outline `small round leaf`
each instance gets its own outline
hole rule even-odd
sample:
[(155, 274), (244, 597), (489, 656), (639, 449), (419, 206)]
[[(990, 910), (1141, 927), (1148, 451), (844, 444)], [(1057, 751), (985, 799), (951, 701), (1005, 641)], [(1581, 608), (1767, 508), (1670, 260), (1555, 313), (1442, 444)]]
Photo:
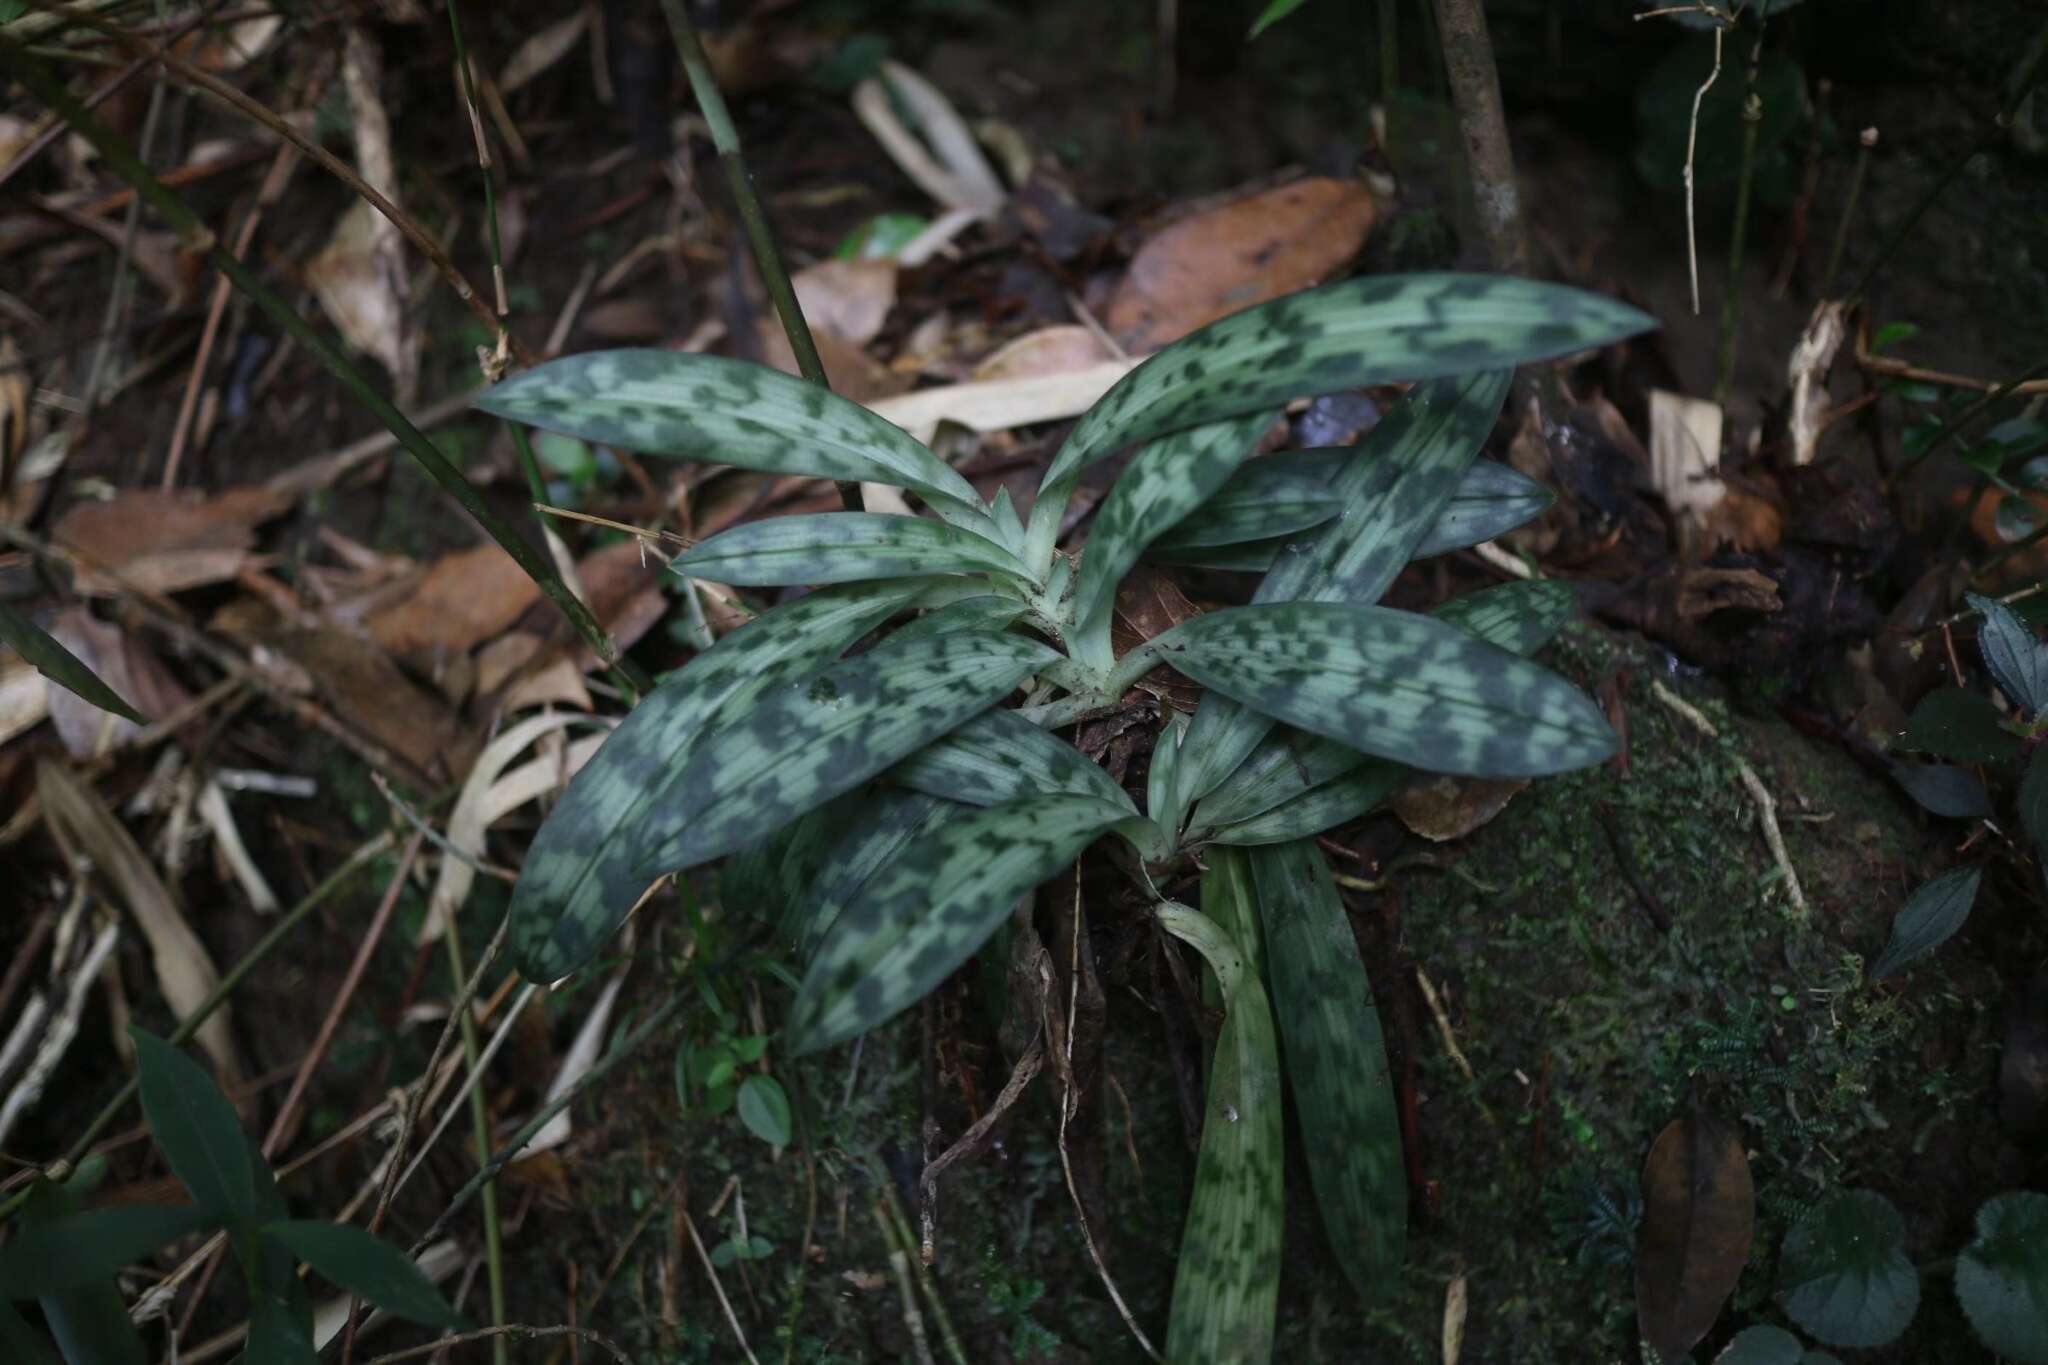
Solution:
[(737, 1102), (738, 1115), (748, 1129), (763, 1140), (777, 1147), (788, 1145), (791, 1139), (791, 1113), (788, 1099), (781, 1085), (773, 1077), (757, 1074), (747, 1078), (739, 1088)]
[(1802, 1365), (1803, 1349), (1797, 1338), (1780, 1328), (1768, 1325), (1756, 1325), (1743, 1330), (1714, 1359), (1714, 1365)]
[(1897, 1338), (1911, 1321), (1920, 1300), (1919, 1275), (1903, 1253), (1904, 1225), (1895, 1207), (1883, 1196), (1865, 1189), (1842, 1192), (1805, 1215), (1786, 1236), (1779, 1281), (1786, 1311), (1802, 1328), (1831, 1345), (1857, 1347), (1880, 1346)]
[(1977, 1236), (1961, 1254), (1954, 1269), (1957, 1296), (1980, 1337), (1999, 1355), (2031, 1365), (2048, 1365), (2048, 1195), (2032, 1192), (2007, 1192), (1982, 1204), (1976, 1216)]

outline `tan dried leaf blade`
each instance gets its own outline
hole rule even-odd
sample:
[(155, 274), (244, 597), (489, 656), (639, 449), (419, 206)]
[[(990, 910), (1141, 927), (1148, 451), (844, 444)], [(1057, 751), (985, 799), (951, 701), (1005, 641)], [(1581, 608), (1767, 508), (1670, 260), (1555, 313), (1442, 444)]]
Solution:
[(1494, 819), (1528, 783), (1527, 779), (1494, 779), (1441, 776), (1415, 783), (1396, 794), (1389, 803), (1393, 811), (1411, 831), (1434, 842), (1446, 842), (1462, 838)]
[(1666, 1360), (1680, 1360), (1713, 1326), (1747, 1262), (1754, 1229), (1754, 1190), (1739, 1129), (1705, 1115), (1694, 1115), (1671, 1122), (1656, 1138), (1642, 1173), (1644, 1212), (1636, 1258), (1638, 1319), (1640, 1335)]
[(166, 594), (233, 578), (249, 560), (257, 525), (285, 510), (293, 500), (287, 495), (257, 486), (237, 486), (209, 496), (127, 488), (108, 501), (79, 503), (66, 510), (54, 529), (54, 540), (79, 554), (75, 588), (84, 595), (115, 595), (127, 589)]
[(540, 596), (534, 581), (498, 546), (491, 544), (453, 553), (436, 560), (405, 599), (372, 615), (366, 623), (371, 640), (395, 655), (437, 650), (463, 652), (506, 631)]

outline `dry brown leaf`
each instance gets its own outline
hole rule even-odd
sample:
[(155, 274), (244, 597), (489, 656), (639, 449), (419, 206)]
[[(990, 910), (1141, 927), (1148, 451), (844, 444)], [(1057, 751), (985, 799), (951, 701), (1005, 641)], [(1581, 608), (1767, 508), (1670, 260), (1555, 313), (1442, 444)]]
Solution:
[(1116, 358), (1100, 335), (1085, 326), (1070, 324), (1037, 329), (1011, 340), (981, 362), (973, 371), (972, 380), (980, 382), (1070, 374)]
[(1174, 223), (1152, 236), (1139, 251), (1108, 307), (1104, 324), (1126, 349), (1143, 352), (1157, 349), (1221, 317), (1320, 282), (1350, 260), (1363, 244), (1377, 216), (1373, 194), (1353, 179), (1311, 178), (1241, 198)]
[(497, 80), (500, 96), (507, 97), (547, 70), (573, 50), (584, 31), (591, 9), (580, 6), (566, 17), (531, 34), (514, 52), (499, 73)]
[(365, 202), (357, 202), (343, 215), (327, 245), (305, 265), (304, 276), (323, 309), (351, 349), (375, 358), (392, 376), (395, 388), (411, 385), (418, 367), (418, 342), (408, 322), (405, 304), (405, 280), (402, 268), (394, 269), (393, 252), (385, 250), (379, 224), (389, 224)]
[(11, 656), (0, 660), (0, 744), (33, 727), (48, 715), (48, 696), (53, 690), (39, 671), (20, 659)]
[(1708, 550), (1723, 545), (1731, 546), (1746, 553), (1767, 553), (1776, 549), (1783, 541), (1783, 516), (1775, 504), (1760, 495), (1731, 488), (1719, 502), (1707, 511), (1701, 521), (1705, 546)]
[(1733, 609), (1775, 613), (1782, 608), (1777, 581), (1754, 569), (1693, 568), (1683, 571), (1676, 588), (1675, 611), (1680, 621), (1694, 621), (1720, 611)]
[(827, 331), (859, 347), (878, 336), (896, 299), (897, 265), (893, 260), (831, 258), (799, 271), (791, 280), (805, 317), (816, 331)]
[[(813, 340), (832, 390), (842, 396), (865, 405), (902, 394), (914, 383), (913, 376), (898, 373), (867, 355), (860, 346), (829, 331), (815, 331)], [(790, 375), (800, 373), (791, 347), (777, 319), (765, 316), (757, 321), (757, 333), (763, 362)]]
[(667, 321), (663, 311), (654, 300), (644, 295), (634, 295), (606, 301), (586, 310), (580, 320), (580, 327), (591, 336), (605, 341), (653, 341), (667, 333)]
[(108, 501), (78, 503), (67, 509), (54, 528), (53, 539), (81, 554), (74, 587), (84, 595), (117, 595), (128, 587), (147, 592), (167, 593), (233, 578), (248, 560), (255, 526), (289, 507), (291, 497), (256, 486), (240, 486), (210, 496), (145, 489), (123, 489)]
[[(1201, 614), (1201, 609), (1189, 600), (1169, 574), (1152, 566), (1140, 564), (1121, 581), (1116, 594), (1111, 625), (1112, 645), (1119, 657), (1145, 641)], [(1162, 666), (1139, 681), (1137, 687), (1181, 710), (1191, 712), (1200, 701), (1203, 689), (1187, 677)]]
[[(138, 924), (151, 947), (154, 973), (174, 1016), (181, 1020), (192, 1014), (219, 984), (219, 970), (141, 849), (88, 786), (62, 766), (46, 761), (37, 764), (37, 794), (50, 821), (64, 832), (69, 847), (87, 860), (93, 871), (106, 878)], [(229, 1006), (223, 1004), (197, 1029), (197, 1041), (213, 1060), (224, 1087), (235, 1088), (242, 1075), (233, 1047)]]
[(475, 862), (482, 857), (485, 834), (491, 823), (516, 807), (567, 780), (563, 758), (524, 765), (514, 782), (504, 771), (528, 746), (582, 718), (566, 713), (546, 713), (516, 723), (486, 746), (469, 771), (448, 821), (445, 838), (453, 854), (443, 858), (418, 939), (422, 943), (439, 940), (450, 917), (458, 913), (472, 889), (476, 874)]
[[(167, 717), (192, 699), (154, 654), (117, 626), (99, 621), (83, 608), (71, 608), (59, 614), (51, 624), (51, 635), (141, 713), (154, 720)], [(68, 753), (78, 758), (110, 752), (135, 736), (143, 727), (106, 711), (62, 687), (50, 691), (48, 707), (51, 720)]]
[(1754, 1189), (1739, 1129), (1703, 1115), (1694, 1115), (1670, 1123), (1655, 1140), (1642, 1175), (1644, 1210), (1636, 1257), (1636, 1288), (1639, 1334), (1666, 1359), (1679, 1360), (1705, 1335), (1718, 1317), (1748, 1259), (1754, 1227)]
[(1520, 790), (1528, 785), (1527, 779), (1493, 779), (1439, 776), (1412, 784), (1394, 795), (1388, 805), (1411, 831), (1434, 842), (1446, 842), (1465, 837), (1496, 817)]
[(1823, 299), (1816, 307), (1790, 357), (1787, 373), (1791, 388), (1791, 401), (1787, 419), (1792, 448), (1791, 463), (1796, 466), (1812, 463), (1824, 428), (1823, 420), (1830, 406), (1826, 380), (1834, 359), (1846, 335), (1842, 302)]
[[(1973, 531), (1982, 543), (1994, 550), (2003, 550), (2012, 543), (2000, 529), (1997, 519), (2001, 505), (2010, 495), (1995, 487), (1984, 490), (1970, 510), (1970, 522)], [(2030, 548), (2002, 564), (1997, 571), (1996, 586), (2016, 585), (2030, 583), (2048, 575), (2048, 541)], [(2030, 514), (2035, 525), (2048, 521), (2048, 494), (2029, 490), (2023, 495), (2031, 506)]]
[(173, 44), (173, 48), (195, 65), (216, 75), (225, 75), (241, 69), (260, 56), (283, 26), (284, 16), (278, 12), (258, 15), (227, 24), (209, 24)]
[(942, 422), (951, 422), (984, 433), (1076, 417), (1083, 413), (1139, 362), (1140, 357), (1104, 361), (1077, 371), (938, 387), (869, 402), (866, 407), (928, 443)]
[(401, 601), (370, 616), (365, 625), (371, 640), (398, 657), (425, 651), (464, 652), (510, 628), (540, 597), (534, 581), (497, 545), (489, 544), (446, 555), (432, 564), (416, 587)]

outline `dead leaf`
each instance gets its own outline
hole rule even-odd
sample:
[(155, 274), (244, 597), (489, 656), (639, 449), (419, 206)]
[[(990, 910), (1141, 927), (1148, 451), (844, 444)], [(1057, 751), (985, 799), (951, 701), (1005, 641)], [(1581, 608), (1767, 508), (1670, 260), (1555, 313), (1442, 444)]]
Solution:
[[(908, 177), (965, 224), (998, 213), (1007, 195), (967, 126), (944, 93), (918, 73), (896, 61), (883, 60), (877, 75), (861, 82), (852, 95), (853, 110)], [(902, 108), (919, 130), (913, 133), (896, 112)]]
[(48, 696), (52, 690), (41, 673), (26, 662), (10, 656), (0, 662), (0, 744), (33, 727), (48, 715)]
[(1675, 602), (1676, 617), (1682, 621), (1695, 621), (1722, 610), (1741, 610), (1776, 612), (1782, 608), (1778, 582), (1755, 569), (1692, 568), (1682, 571), (1678, 581)]
[(1104, 361), (1077, 371), (936, 387), (869, 402), (866, 407), (928, 443), (942, 422), (950, 422), (984, 433), (1078, 417), (1140, 362), (1138, 357)]
[(1467, 1276), (1461, 1269), (1453, 1277), (1447, 1289), (1442, 1320), (1441, 1351), (1443, 1365), (1458, 1365), (1461, 1357), (1469, 1308), (1469, 1294)]
[(217, 75), (225, 75), (241, 69), (260, 56), (283, 26), (284, 16), (279, 13), (262, 14), (227, 24), (208, 24), (173, 45), (173, 49), (201, 68)]
[[(1132, 570), (1119, 585), (1115, 599), (1111, 630), (1113, 646), (1119, 657), (1149, 639), (1201, 614), (1169, 575), (1156, 567), (1141, 564)], [(1162, 665), (1137, 682), (1138, 688), (1184, 711), (1192, 711), (1201, 699), (1203, 688), (1184, 676)]]
[(1417, 782), (1399, 791), (1389, 802), (1391, 809), (1411, 831), (1434, 842), (1447, 842), (1465, 837), (1497, 816), (1520, 790), (1529, 785), (1527, 779), (1492, 779), (1440, 776)]
[(645, 295), (632, 295), (627, 297), (605, 301), (586, 310), (581, 316), (580, 328), (592, 337), (607, 341), (651, 341), (664, 336), (669, 328), (664, 312), (655, 300)]
[(1659, 388), (1651, 391), (1651, 474), (1656, 489), (1681, 521), (1690, 518), (1696, 522), (1721, 500), (1728, 490), (1719, 473), (1724, 415), (1719, 405)]
[(2013, 1003), (2001, 1057), (2000, 1076), (2000, 1117), (2007, 1128), (2020, 1135), (2035, 1133), (2048, 1125), (2048, 969), (2039, 969)]
[(587, 7), (578, 7), (568, 16), (533, 33), (517, 48), (496, 77), (500, 95), (506, 98), (550, 68), (568, 54), (582, 35), (592, 11)]
[(848, 259), (830, 258), (799, 271), (791, 280), (806, 319), (815, 331), (829, 332), (856, 346), (863, 346), (879, 334), (896, 299), (897, 264), (889, 259)]
[[(164, 719), (192, 699), (154, 654), (117, 626), (99, 621), (83, 608), (71, 608), (59, 614), (51, 624), (51, 635), (142, 714), (154, 720)], [(96, 756), (128, 743), (143, 727), (109, 713), (61, 687), (49, 695), (49, 715), (67, 751), (75, 757)]]
[(1846, 333), (1842, 302), (1825, 299), (1818, 303), (1791, 355), (1788, 365), (1791, 399), (1787, 420), (1792, 448), (1791, 464), (1798, 467), (1813, 462), (1830, 405), (1826, 378)]
[(305, 264), (304, 275), (321, 306), (352, 350), (372, 356), (392, 375), (395, 388), (412, 384), (418, 365), (418, 339), (407, 318), (402, 260), (394, 270), (393, 253), (382, 248), (383, 234), (377, 225), (389, 223), (366, 203), (358, 201), (344, 214), (325, 248)]
[(77, 503), (67, 510), (54, 527), (53, 540), (81, 554), (74, 587), (83, 595), (113, 596), (129, 589), (164, 594), (233, 578), (249, 560), (255, 526), (283, 511), (293, 501), (289, 496), (257, 486), (239, 486), (210, 496), (145, 489), (123, 489), (108, 501)]
[(555, 711), (523, 720), (492, 740), (469, 769), (447, 824), (446, 839), (453, 855), (443, 858), (417, 942), (438, 941), (450, 917), (459, 912), (474, 884), (477, 860), (483, 855), (485, 834), (492, 823), (519, 805), (566, 781), (566, 766), (562, 758), (524, 766), (515, 777), (506, 777), (506, 768), (530, 746), (582, 717)]
[[(86, 784), (60, 765), (45, 761), (37, 764), (37, 794), (50, 821), (63, 830), (69, 847), (87, 860), (93, 871), (106, 878), (136, 921), (151, 946), (154, 974), (175, 1018), (182, 1020), (192, 1014), (220, 983), (216, 965), (139, 846)], [(224, 1003), (197, 1029), (197, 1040), (213, 1061), (225, 1089), (238, 1085), (242, 1074), (233, 1048), (230, 1008)]]
[(1754, 1189), (1739, 1130), (1702, 1114), (1672, 1121), (1656, 1138), (1646, 1162), (1642, 1182), (1644, 1210), (1636, 1257), (1638, 1319), (1640, 1335), (1666, 1360), (1680, 1360), (1713, 1326), (1748, 1260), (1754, 1227)]
[(1018, 336), (984, 359), (973, 371), (972, 380), (980, 382), (1069, 374), (1117, 359), (1099, 334), (1083, 325), (1073, 324), (1041, 328)]
[[(814, 344), (832, 389), (841, 396), (868, 405), (903, 394), (914, 382), (913, 376), (896, 372), (867, 355), (860, 346), (822, 329), (813, 334)], [(757, 334), (763, 362), (792, 376), (801, 373), (784, 331), (773, 315), (757, 319)]]
[(366, 622), (368, 637), (385, 650), (399, 657), (421, 652), (464, 652), (510, 628), (539, 598), (539, 588), (498, 545), (488, 544), (443, 556), (429, 567), (423, 579), (399, 603), (371, 615)]
[(1730, 488), (1718, 503), (1707, 511), (1701, 521), (1704, 551), (1709, 552), (1722, 546), (1729, 546), (1748, 554), (1767, 553), (1776, 550), (1783, 540), (1783, 517), (1776, 505), (1766, 498), (1740, 489)]
[(1363, 244), (1377, 216), (1374, 195), (1358, 181), (1318, 177), (1299, 181), (1232, 201), (1172, 224), (1150, 238), (1136, 255), (1108, 307), (1104, 323), (1126, 349), (1141, 352), (1157, 349), (1216, 319), (1322, 281), (1351, 259)]

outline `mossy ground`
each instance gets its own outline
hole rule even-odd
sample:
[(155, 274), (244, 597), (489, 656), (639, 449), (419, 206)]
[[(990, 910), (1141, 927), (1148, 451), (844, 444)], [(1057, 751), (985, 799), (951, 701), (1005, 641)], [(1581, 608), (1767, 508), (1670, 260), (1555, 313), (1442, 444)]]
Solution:
[[(1966, 937), (1883, 989), (1862, 980), (1904, 895), (1943, 855), (1882, 780), (1777, 721), (1743, 718), (1667, 671), (1661, 652), (1581, 626), (1549, 651), (1549, 662), (1588, 686), (1618, 689), (1629, 732), (1628, 762), (1533, 784), (1483, 829), (1395, 872), (1396, 895), (1350, 894), (1398, 1075), (1413, 1059), (1421, 1179), (1403, 1280), (1379, 1305), (1364, 1309), (1324, 1249), (1291, 1117), (1289, 1217), (1277, 1356), (1294, 1361), (1437, 1362), (1446, 1287), (1462, 1271), (1469, 1296), (1466, 1362), (1627, 1361), (1636, 1357), (1632, 1257), (1637, 1176), (1654, 1134), (1694, 1106), (1741, 1124), (1758, 1195), (1753, 1258), (1710, 1346), (1750, 1321), (1785, 1321), (1770, 1299), (1776, 1251), (1790, 1222), (1820, 1194), (1846, 1185), (1880, 1189), (1906, 1213), (1910, 1254), (1923, 1263), (1954, 1254), (1981, 1199), (2040, 1176), (1997, 1128), (1993, 1090), (2003, 994), (1994, 965)], [(1038, 1080), (983, 1157), (954, 1170), (943, 1185), (934, 1276), (971, 1361), (1142, 1359), (1110, 1304), (1081, 1241), (1061, 1174), (1047, 1080)], [(810, 1185), (796, 1157), (778, 1160), (731, 1117), (678, 1121), (668, 1058), (652, 1057), (586, 1121), (603, 1163), (575, 1180), (586, 1237), (549, 1248), (546, 1275), (559, 1291), (562, 1256), (577, 1260), (586, 1291), (642, 1211), (678, 1181), (709, 1245), (737, 1232), (737, 1198), (705, 1215), (731, 1177), (740, 1177), (749, 1231), (774, 1245), (768, 1259), (720, 1273), (759, 1358), (778, 1360)], [(870, 1036), (850, 1088), (846, 1053), (779, 1071), (819, 1098), (818, 1234), (788, 1358), (805, 1362), (911, 1359), (904, 1311), (872, 1213), (876, 1169), (914, 1170), (922, 1103), (916, 1016)], [(1157, 1019), (1140, 982), (1110, 972), (1107, 1257), (1134, 1316), (1158, 1339), (1193, 1165)], [(652, 1361), (714, 1361), (738, 1356), (681, 1224), (657, 1213), (591, 1320)], [(1903, 1342), (1867, 1360), (1981, 1359), (1944, 1283), (1930, 1276), (1917, 1322)], [(1786, 838), (1812, 909), (1795, 914), (1736, 772), (1746, 757), (1779, 801)], [(987, 1104), (1007, 1071), (994, 1051), (940, 1067), (942, 1113)], [(1652, 696), (1655, 677), (1702, 708), (1722, 732), (1705, 741)], [(1457, 1069), (1415, 983), (1417, 969), (1431, 978), (1474, 1079)], [(938, 999), (943, 1022), (982, 1003), (958, 981)], [(1339, 835), (1346, 846), (1375, 842), (1368, 828)]]

